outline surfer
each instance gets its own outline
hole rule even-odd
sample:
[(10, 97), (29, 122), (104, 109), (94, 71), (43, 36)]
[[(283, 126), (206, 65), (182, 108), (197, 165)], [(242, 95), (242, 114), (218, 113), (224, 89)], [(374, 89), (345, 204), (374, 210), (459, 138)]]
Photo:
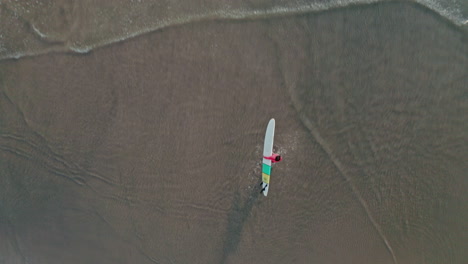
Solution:
[[(283, 159), (282, 158), (279, 154), (274, 153), (270, 156), (264, 156), (265, 159), (269, 160), (273, 163), (279, 162)], [(267, 183), (266, 182), (264, 186), (261, 190), (260, 193), (264, 192), (267, 188), (269, 184)], [(263, 184), (263, 180), (260, 184), (262, 186)]]
[(282, 158), (279, 154), (274, 153), (276, 154), (271, 154), (273, 155), (266, 157), (265, 155), (264, 158), (268, 160), (269, 160), (273, 163), (279, 162), (283, 159)]

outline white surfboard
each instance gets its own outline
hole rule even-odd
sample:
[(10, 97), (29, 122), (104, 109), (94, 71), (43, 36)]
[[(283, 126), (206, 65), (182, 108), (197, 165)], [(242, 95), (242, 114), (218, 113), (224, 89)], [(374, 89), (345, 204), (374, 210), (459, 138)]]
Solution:
[[(267, 157), (272, 155), (273, 149), (274, 134), (275, 128), (275, 119), (272, 118), (269, 122), (266, 131), (264, 143), (263, 157), (267, 156)], [(269, 188), (272, 162), (270, 160), (263, 158), (262, 167), (262, 188), (264, 196), (267, 196)]]

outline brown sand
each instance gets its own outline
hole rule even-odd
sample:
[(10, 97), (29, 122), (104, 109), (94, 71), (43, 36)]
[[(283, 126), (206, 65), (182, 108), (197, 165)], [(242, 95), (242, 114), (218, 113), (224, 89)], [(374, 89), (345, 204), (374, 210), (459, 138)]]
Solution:
[[(96, 50), (86, 55), (53, 54), (0, 63), (0, 263), (462, 263), (466, 258), (466, 178), (467, 42), (466, 35), (426, 10), (403, 4), (379, 4), (295, 17), (243, 22), (207, 22), (171, 28)], [(276, 148), (286, 158), (274, 168), (269, 197), (259, 195), (260, 161), (264, 130), (270, 116), (277, 119)]]

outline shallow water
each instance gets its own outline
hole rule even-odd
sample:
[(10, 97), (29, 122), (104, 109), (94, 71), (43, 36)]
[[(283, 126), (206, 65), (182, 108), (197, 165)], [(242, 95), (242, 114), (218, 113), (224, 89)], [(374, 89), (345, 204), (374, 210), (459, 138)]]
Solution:
[[(57, 53), (1, 61), (0, 69), (0, 263), (466, 263), (467, 164), (466, 96), (468, 56), (466, 32), (463, 28), (416, 4), (382, 3), (285, 16), (257, 16), (246, 19), (205, 21), (164, 28), (155, 32), (102, 47), (85, 54)], [(277, 118), (275, 148), (285, 159), (273, 168), (269, 197), (262, 197), (259, 192), (261, 152), (266, 125), (270, 117)], [(77, 25), (76, 31), (82, 40), (104, 31), (103, 39), (121, 34), (107, 30), (114, 22), (103, 23), (103, 27)], [(70, 38), (57, 34), (52, 41), (42, 42), (44, 50), (28, 42), (24, 46), (39, 51), (69, 49)], [(53, 20), (55, 32), (68, 32), (69, 24)], [(8, 1), (2, 13), (12, 9)]]
[[(118, 0), (107, 3), (102, 1), (95, 1), (91, 0), (83, 1), (56, 0), (50, 2), (34, 1), (6, 1), (0, 2), (1, 7), (0, 12), (0, 59), (15, 58), (46, 53), (56, 51), (65, 51), (77, 53), (86, 53), (98, 47), (128, 39), (149, 32), (177, 25), (195, 23), (199, 21), (220, 20), (246, 20), (307, 14), (337, 8), (355, 5), (365, 5), (387, 1), (379, 0), (330, 0), (326, 1), (306, 0), (290, 1), (286, 0), (276, 1), (180, 1), (154, 1)], [(468, 18), (468, 2), (461, 0), (416, 0), (411, 1), (432, 10), (457, 25), (466, 29)]]

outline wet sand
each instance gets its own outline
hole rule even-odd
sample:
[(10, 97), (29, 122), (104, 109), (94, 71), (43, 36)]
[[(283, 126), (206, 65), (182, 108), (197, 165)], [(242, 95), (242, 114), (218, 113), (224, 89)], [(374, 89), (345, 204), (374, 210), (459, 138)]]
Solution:
[[(412, 5), (397, 3), (355, 7), (313, 14), (249, 21), (215, 21), (172, 27), (99, 49), (83, 55), (53, 54), (0, 62), (0, 238), (0, 263), (463, 263), (466, 259), (467, 184), (466, 180), (467, 132), (466, 70), (468, 61), (466, 33), (426, 10)], [(285, 160), (274, 167), (270, 191), (267, 199), (259, 194), (260, 160), (265, 127), (271, 116), (278, 120), (275, 147)]]

